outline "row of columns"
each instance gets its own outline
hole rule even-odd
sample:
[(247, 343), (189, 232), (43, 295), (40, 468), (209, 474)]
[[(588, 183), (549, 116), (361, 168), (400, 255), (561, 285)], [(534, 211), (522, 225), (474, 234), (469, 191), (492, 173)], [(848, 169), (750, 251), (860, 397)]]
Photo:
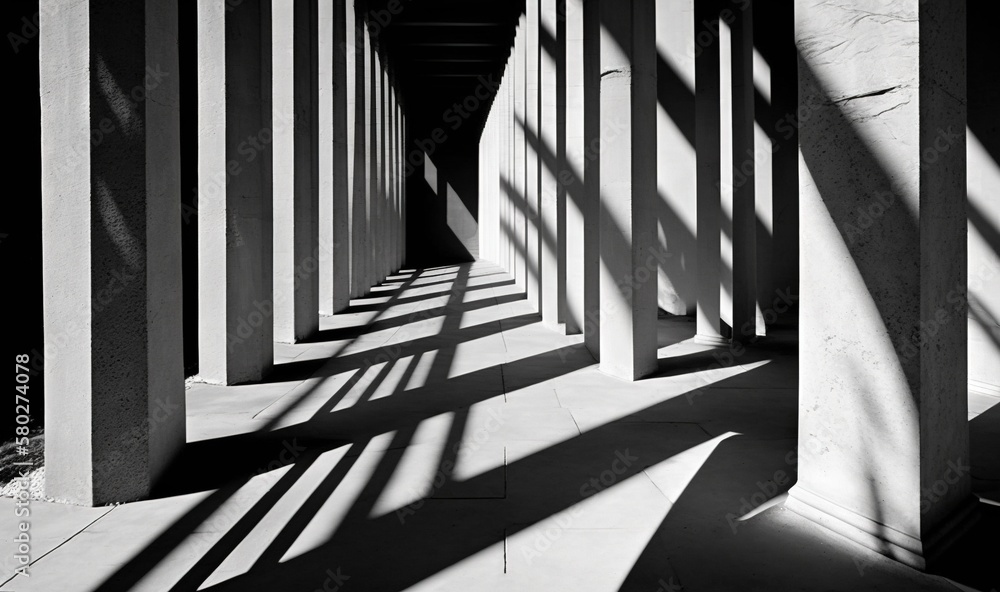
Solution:
[[(968, 473), (966, 275), (964, 10), (916, 0), (901, 2), (879, 18), (858, 20), (854, 13), (820, 0), (796, 1), (794, 30), (798, 63), (798, 103), (785, 118), (773, 118), (770, 67), (754, 43), (753, 1), (527, 0), (499, 95), (491, 110), (481, 142), (482, 254), (512, 272), (546, 325), (569, 333), (583, 331), (604, 372), (631, 381), (657, 370), (657, 310), (696, 313), (698, 343), (736, 348), (767, 333), (779, 267), (769, 263), (783, 249), (801, 254), (799, 480), (791, 492), (788, 507), (838, 533), (918, 568), (925, 568), (976, 516)], [(799, 136), (799, 171), (779, 167), (773, 131), (760, 128), (760, 121), (777, 121)], [(799, 245), (766, 241), (788, 233), (775, 227), (779, 208), (797, 207), (802, 216)], [(695, 243), (680, 268), (669, 260), (687, 228)], [(681, 285), (693, 286), (694, 301), (672, 309), (682, 298)], [(798, 195), (775, 192), (797, 174)], [(672, 227), (657, 210), (664, 206), (676, 211)], [(523, 169), (526, 181), (523, 191), (516, 180)]]
[[(609, 5), (610, 14), (601, 16), (599, 0), (529, 0), (516, 32), (500, 93), (487, 121), (482, 141), (480, 187), (482, 214), (481, 253), (510, 271), (548, 327), (571, 335), (580, 333), (606, 372), (630, 380), (656, 371), (655, 321), (659, 307), (673, 314), (697, 314), (698, 341), (713, 345), (753, 340), (767, 331), (760, 303), (774, 298), (770, 256), (757, 258), (758, 247), (769, 255), (770, 237), (757, 221), (772, 218), (770, 136), (755, 120), (767, 106), (756, 101), (754, 79), (769, 87), (769, 68), (754, 56), (752, 7), (746, 1), (735, 4), (668, 0), (640, 2), (626, 10)], [(700, 22), (711, 39), (696, 41), (694, 22)], [(763, 188), (756, 180), (755, 169), (762, 169)]]
[[(185, 440), (182, 302), (178, 28), (178, 7), (175, 1), (149, 0), (125, 6), (43, 0), (41, 34), (44, 286), (46, 357), (47, 494), (59, 500), (89, 505), (132, 500), (146, 495)], [(199, 0), (197, 37), (198, 138), (197, 161), (199, 377), (209, 383), (232, 384), (263, 379), (274, 365), (274, 342), (296, 342), (317, 333), (320, 315), (337, 313), (403, 265), (405, 212), (403, 155), (406, 121), (393, 76), (367, 26), (362, 5), (349, 0), (242, 0)]]

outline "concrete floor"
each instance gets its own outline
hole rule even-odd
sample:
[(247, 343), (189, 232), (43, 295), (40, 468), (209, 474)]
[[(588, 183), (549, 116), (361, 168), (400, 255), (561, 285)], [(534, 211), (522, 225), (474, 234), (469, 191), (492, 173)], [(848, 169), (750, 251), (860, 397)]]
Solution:
[[(543, 328), (509, 278), (492, 264), (478, 263), (398, 275), (343, 315), (322, 319), (320, 335), (309, 343), (278, 346), (278, 369), (266, 383), (231, 387), (194, 384), (187, 392), (189, 447), (154, 500), (91, 509), (32, 501), (30, 578), (10, 578), (13, 567), (5, 555), (2, 591), (82, 590), (422, 590), (499, 591), (932, 590), (989, 589), (991, 574), (976, 573), (966, 565), (994, 563), (997, 555), (981, 546), (966, 547), (949, 572), (959, 583), (912, 570), (844, 540), (784, 509), (779, 502), (796, 474), (797, 365), (794, 332), (779, 332), (736, 360), (692, 342), (694, 322), (684, 317), (659, 320), (660, 374), (630, 385), (602, 375), (577, 336), (561, 336)], [(1000, 481), (995, 448), (1000, 439), (1000, 399), (974, 396), (970, 401), (975, 487), (996, 504)], [(0, 529), (16, 532), (12, 499), (0, 499)]]

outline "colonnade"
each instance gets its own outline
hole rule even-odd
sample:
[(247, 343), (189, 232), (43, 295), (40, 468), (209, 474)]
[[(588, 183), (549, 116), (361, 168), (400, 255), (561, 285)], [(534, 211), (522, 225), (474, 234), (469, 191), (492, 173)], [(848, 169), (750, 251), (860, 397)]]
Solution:
[[(898, 3), (869, 18), (844, 6), (813, 0), (782, 4), (781, 14), (761, 2), (677, 0), (528, 0), (480, 145), (481, 253), (514, 275), (545, 324), (566, 334), (582, 332), (602, 371), (626, 380), (641, 379), (658, 371), (656, 323), (659, 311), (696, 316), (698, 343), (721, 348), (736, 361), (792, 306), (798, 305), (800, 374), (798, 479), (786, 507), (877, 551), (922, 569), (975, 521), (976, 511), (966, 464), (969, 457), (968, 394), (970, 388), (1000, 391), (981, 362), (970, 364), (967, 338), (968, 288), (982, 290), (968, 278), (966, 176), (982, 178), (966, 161), (965, 12), (953, 3), (911, 1)], [(997, 296), (979, 292), (984, 309), (996, 308)]]
[(501, 87), (484, 131), (481, 153), (481, 254), (511, 271), (546, 325), (569, 334), (582, 333), (595, 356), (607, 346), (608, 355), (600, 357), (603, 371), (628, 379), (638, 379), (656, 370), (655, 320), (659, 308), (671, 314), (696, 314), (699, 342), (716, 345), (756, 340), (779, 315), (768, 307), (775, 298), (794, 299), (797, 271), (778, 262), (772, 251), (794, 252), (797, 233), (771, 233), (775, 217), (794, 207), (794, 194), (771, 198), (776, 178), (796, 177), (794, 159), (771, 158), (781, 134), (770, 126), (770, 98), (758, 97), (755, 88), (770, 95), (771, 69), (755, 50), (753, 8), (749, 3), (707, 3), (679, 0), (604, 5), (582, 0), (530, 0), (518, 26)]
[(198, 343), (199, 379), (225, 385), (262, 380), (274, 366), (274, 342), (298, 342), (317, 333), (321, 314), (336, 314), (404, 264), (406, 202), (403, 161), (406, 117), (393, 70), (365, 21), (364, 8), (351, 1), (199, 0), (197, 7), (197, 114), (197, 142), (181, 142), (178, 2), (168, 0), (121, 3), (41, 1), (41, 72), (46, 369), (46, 494), (59, 500), (89, 505), (132, 500), (147, 494), (185, 440), (182, 283), (181, 232), (181, 154), (184, 149), (197, 151), (197, 197), (193, 212), (197, 219)]

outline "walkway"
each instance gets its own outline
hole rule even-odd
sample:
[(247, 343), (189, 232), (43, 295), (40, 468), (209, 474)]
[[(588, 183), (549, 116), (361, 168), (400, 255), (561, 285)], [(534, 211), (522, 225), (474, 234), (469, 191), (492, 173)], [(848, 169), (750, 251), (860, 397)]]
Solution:
[[(509, 277), (489, 263), (478, 263), (396, 275), (345, 314), (323, 319), (321, 334), (309, 343), (278, 346), (279, 367), (266, 383), (232, 387), (192, 384), (187, 394), (189, 446), (157, 499), (100, 509), (32, 502), (32, 577), (10, 580), (1, 589), (22, 591), (119, 590), (303, 591), (326, 590), (586, 591), (751, 590), (957, 590), (942, 578), (922, 574), (840, 540), (775, 504), (795, 479), (797, 406), (795, 342), (782, 332), (736, 359), (691, 342), (694, 322), (684, 318), (660, 318), (660, 374), (632, 385), (601, 375), (579, 336), (565, 337), (543, 328)], [(13, 503), (7, 498), (0, 503), (2, 532), (14, 532)]]

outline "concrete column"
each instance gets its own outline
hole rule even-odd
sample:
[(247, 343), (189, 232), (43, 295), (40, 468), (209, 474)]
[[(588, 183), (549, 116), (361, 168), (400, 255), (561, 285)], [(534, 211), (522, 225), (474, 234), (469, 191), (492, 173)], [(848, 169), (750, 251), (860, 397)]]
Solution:
[(398, 193), (397, 189), (398, 177), (398, 159), (396, 137), (397, 118), (396, 113), (396, 97), (393, 79), (391, 77), (390, 82), (387, 109), (387, 141), (388, 163), (387, 169), (389, 178), (388, 213), (386, 222), (388, 245), (387, 256), (387, 268), (390, 273), (398, 270), (398, 264), (396, 260), (396, 255), (398, 235), (396, 223), (398, 210)]
[(319, 327), (319, 280), (318, 110), (318, 42), (317, 3), (288, 0), (272, 0), (272, 18), (274, 183), (274, 338), (279, 342), (294, 343), (315, 333)]
[(634, 380), (655, 372), (657, 365), (656, 321), (657, 317), (655, 257), (656, 226), (653, 211), (656, 193), (656, 129), (649, 122), (655, 121), (656, 103), (655, 4), (639, 0), (617, 2), (601, 0), (602, 37), (601, 42), (601, 102), (602, 138), (600, 228), (601, 252), (601, 371), (626, 380)]
[(558, 180), (565, 195), (565, 229), (566, 333), (577, 334), (583, 331), (585, 320), (585, 244), (587, 239), (584, 210), (585, 159), (584, 50), (584, 16), (583, 0), (564, 0), (565, 58), (564, 92), (565, 96), (565, 161)]
[(371, 58), (367, 27), (363, 19), (364, 4), (356, 1), (354, 14), (355, 32), (355, 91), (356, 103), (355, 107), (354, 166), (352, 181), (354, 185), (352, 199), (352, 271), (351, 276), (352, 296), (357, 298), (367, 293), (369, 287), (368, 260), (369, 247), (368, 240), (368, 209), (370, 186), (370, 150), (369, 131), (371, 84), (370, 76)]
[(559, 38), (557, 0), (540, 0), (539, 33), (540, 46), (539, 75), (540, 100), (538, 141), (540, 155), (539, 186), (541, 210), (541, 311), (543, 323), (551, 328), (564, 329), (560, 324), (562, 320), (561, 311), (565, 297), (564, 241), (566, 236), (560, 227), (560, 219), (564, 214), (565, 202), (560, 200), (561, 194), (557, 178), (559, 165), (558, 150), (559, 146), (558, 61), (560, 51), (559, 47), (564, 40)]
[(844, 536), (916, 568), (926, 568), (976, 517), (969, 470), (969, 435), (967, 415), (966, 284), (966, 18), (964, 4), (910, 1), (883, 6), (879, 19), (858, 19), (856, 14), (820, 0), (802, 0), (796, 4), (796, 41), (800, 55), (799, 75), (800, 117), (801, 281), (799, 457), (797, 485), (791, 490), (788, 507)]
[(514, 53), (512, 49), (505, 71), (506, 93), (505, 126), (505, 142), (507, 158), (506, 163), (506, 184), (508, 188), (508, 224), (510, 228), (508, 246), (510, 264), (512, 269), (512, 276), (515, 280), (521, 271), (518, 265), (517, 236), (517, 209), (518, 196), (515, 190), (515, 161), (514, 106), (516, 88), (513, 74), (514, 66)]
[(388, 222), (390, 213), (389, 204), (390, 189), (389, 166), (388, 121), (389, 95), (389, 80), (387, 66), (382, 59), (380, 72), (381, 82), (381, 98), (379, 106), (379, 142), (381, 189), (379, 203), (378, 232), (380, 237), (379, 248), (377, 252), (379, 273), (378, 280), (382, 282), (389, 272), (389, 245)]
[(382, 207), (383, 215), (380, 221), (380, 231), (383, 237), (382, 241), (383, 245), (380, 258), (382, 272), (379, 279), (383, 279), (391, 273), (391, 219), (392, 213), (391, 140), (391, 79), (387, 64), (383, 71), (382, 131), (381, 135), (383, 160), (383, 194)]
[[(400, 263), (401, 267), (406, 265), (407, 247), (407, 190), (408, 184), (404, 178), (401, 184), (401, 210), (400, 231), (401, 235), (400, 248)], [(405, 108), (401, 108), (400, 113), (400, 132), (401, 154), (406, 158), (406, 150), (405, 148), (408, 144), (408, 134), (407, 117)]]
[(721, 334), (720, 280), (722, 273), (720, 235), (721, 215), (721, 129), (720, 112), (721, 96), (720, 75), (719, 0), (695, 1), (694, 10), (698, 31), (695, 37), (695, 139), (697, 170), (697, 231), (696, 235), (697, 251), (696, 271), (697, 277), (697, 304), (696, 341), (708, 345), (723, 345), (729, 343)]
[(363, 100), (359, 101), (358, 72), (359, 60), (363, 65), (363, 54), (359, 56), (357, 41), (358, 33), (354, 0), (345, 0), (344, 19), (345, 38), (342, 49), (346, 66), (345, 73), (346, 82), (345, 87), (347, 107), (346, 117), (347, 121), (346, 133), (347, 147), (347, 235), (348, 241), (347, 248), (348, 266), (347, 270), (348, 290), (348, 299), (356, 295), (356, 266), (358, 233), (355, 224), (359, 188), (358, 184), (362, 176), (359, 172), (359, 165), (361, 161), (358, 150), (358, 141), (359, 112), (362, 108)]
[(694, 314), (696, 305), (696, 251), (697, 197), (694, 112), (695, 44), (694, 0), (657, 0), (658, 105), (657, 120), (658, 197), (657, 202), (658, 246), (664, 254), (658, 263), (658, 306), (669, 313), (679, 315)]
[(229, 384), (259, 380), (273, 368), (273, 231), (271, 145), (273, 138), (271, 99), (271, 1), (247, 1), (234, 7), (223, 0), (200, 0), (198, 57), (199, 103), (199, 376), (208, 381)]
[(584, 96), (584, 122), (585, 158), (581, 188), (583, 197), (581, 209), (584, 221), (584, 333), (585, 345), (595, 359), (600, 360), (600, 317), (601, 313), (600, 292), (600, 232), (599, 227), (601, 128), (601, 106), (600, 102), (601, 72), (600, 54), (601, 36), (600, 7), (599, 0), (584, 0), (583, 8)]
[(515, 279), (517, 288), (525, 291), (529, 272), (527, 268), (526, 205), (525, 195), (526, 185), (526, 155), (525, 136), (523, 124), (526, 116), (526, 82), (525, 71), (526, 49), (526, 16), (521, 14), (518, 23), (515, 40), (512, 76), (514, 91), (514, 105), (512, 126), (514, 150), (513, 181), (516, 204), (515, 213), (516, 241), (516, 262), (519, 272)]
[(350, 304), (350, 243), (349, 194), (348, 97), (347, 6), (350, 0), (333, 0), (319, 3), (319, 60), (318, 64), (319, 84), (319, 271), (320, 313), (329, 315), (344, 311)]
[(506, 79), (498, 89), (494, 104), (496, 109), (493, 115), (496, 123), (495, 136), (496, 159), (498, 192), (499, 230), (499, 263), (506, 272), (511, 272), (509, 257), (509, 231), (507, 206), (508, 202), (508, 188), (504, 176), (506, 172), (507, 161), (506, 144), (504, 134), (504, 125), (506, 121), (507, 93)]
[(147, 497), (153, 484), (185, 441), (185, 414), (181, 296), (180, 157), (176, 1), (152, 1), (110, 6), (101, 2), (67, 3), (45, 0), (40, 5), (40, 67), (42, 130), (42, 186), (46, 420), (46, 494), (60, 501), (92, 506)]
[(398, 159), (397, 168), (398, 175), (397, 186), (397, 210), (396, 229), (397, 235), (396, 270), (402, 269), (405, 265), (405, 219), (404, 215), (405, 207), (406, 165), (406, 157), (404, 133), (404, 113), (402, 104), (397, 101), (396, 112), (397, 116), (396, 131), (396, 138)]
[(369, 36), (371, 55), (369, 74), (370, 91), (369, 95), (369, 167), (370, 189), (368, 199), (368, 219), (367, 230), (369, 239), (367, 257), (369, 273), (368, 288), (379, 284), (383, 278), (380, 260), (383, 246), (380, 230), (384, 192), (384, 179), (382, 167), (382, 143), (381, 139), (382, 127), (383, 82), (380, 55), (374, 45), (374, 40)]
[(731, 175), (725, 178), (732, 185), (732, 272), (732, 327), (734, 340), (746, 342), (753, 340), (756, 334), (757, 306), (756, 278), (757, 274), (756, 247), (756, 228), (754, 134), (753, 34), (752, 1), (747, 0), (732, 10), (731, 36), (732, 134)]
[(540, 50), (539, 25), (540, 0), (526, 0), (526, 61), (525, 65), (526, 87), (525, 133), (528, 140), (526, 147), (526, 206), (525, 210), (527, 219), (527, 267), (529, 271), (527, 279), (527, 300), (535, 311), (541, 312), (541, 282), (543, 273), (541, 267), (542, 232), (540, 226), (539, 180), (540, 170), (539, 153), (537, 149), (539, 142), (539, 70)]
[[(753, 54), (754, 122), (753, 153), (744, 157), (754, 161), (753, 179), (756, 222), (754, 235), (756, 270), (755, 286), (756, 294), (756, 335), (766, 335), (766, 324), (777, 321), (777, 313), (772, 306), (778, 293), (774, 284), (772, 239), (774, 226), (773, 191), (774, 175), (772, 154), (776, 147), (771, 138), (772, 128), (772, 78), (770, 66), (760, 52), (754, 48)], [(765, 23), (761, 22), (765, 16), (758, 12), (754, 16), (754, 34), (766, 34)]]

